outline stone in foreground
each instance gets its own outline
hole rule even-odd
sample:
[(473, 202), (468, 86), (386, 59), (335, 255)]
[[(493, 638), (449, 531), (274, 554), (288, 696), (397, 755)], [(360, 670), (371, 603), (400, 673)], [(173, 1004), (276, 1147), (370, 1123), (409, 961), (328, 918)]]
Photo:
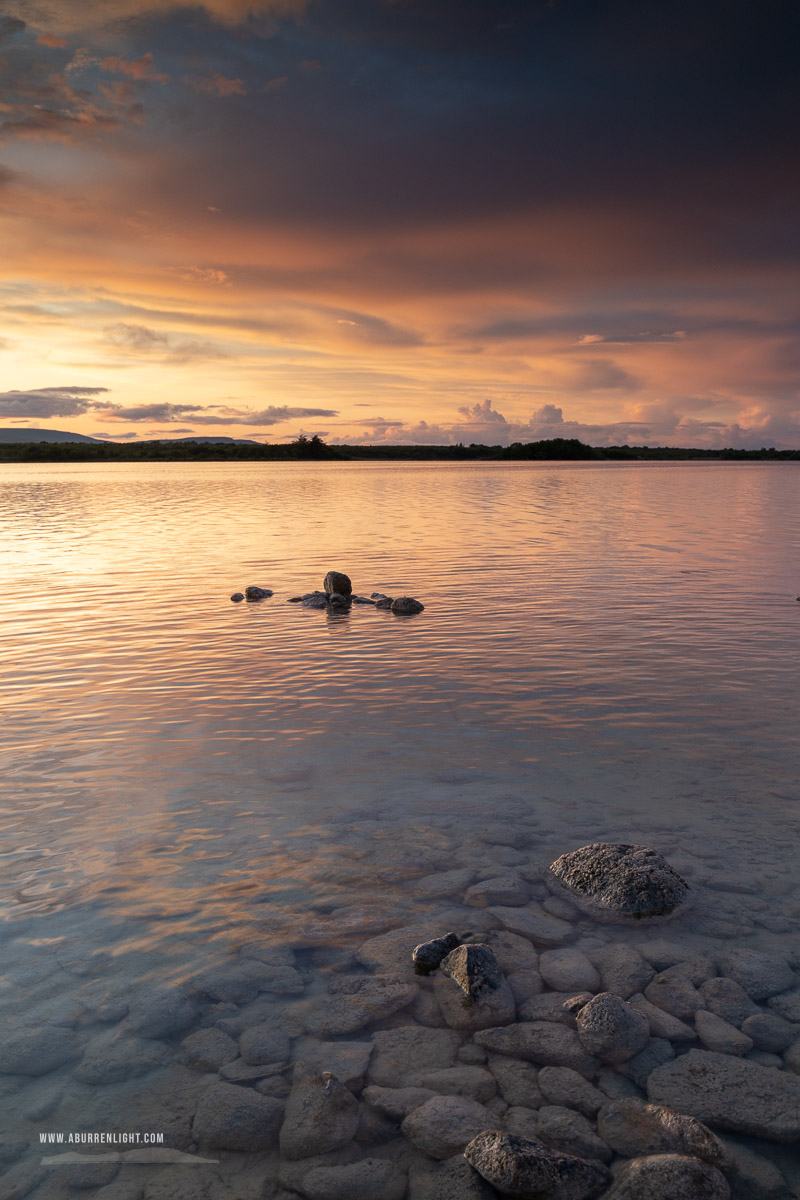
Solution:
[(605, 1200), (690, 1200), (730, 1200), (730, 1187), (719, 1170), (696, 1158), (677, 1154), (666, 1154), (634, 1159), (621, 1168), (613, 1188), (606, 1195)]
[(472, 1140), (464, 1151), (464, 1157), (501, 1195), (552, 1200), (592, 1200), (603, 1192), (610, 1180), (610, 1172), (601, 1164), (554, 1151), (537, 1140), (486, 1129)]
[(654, 1070), (648, 1079), (647, 1090), (650, 1101), (693, 1116), (704, 1123), (731, 1131), (780, 1142), (790, 1142), (800, 1138), (800, 1076), (716, 1052), (694, 1050)]
[(500, 970), (492, 950), (484, 944), (460, 945), (441, 962), (441, 974), (434, 980), (434, 994), (448, 1026), (455, 1029), (484, 1029), (511, 1023), (515, 1016), (515, 1003), (510, 987)]
[(614, 993), (602, 992), (594, 997), (578, 1011), (576, 1019), (578, 1035), (586, 1051), (607, 1062), (617, 1064), (627, 1061), (642, 1050), (649, 1041), (650, 1031), (648, 1018)]
[(460, 940), (456, 932), (449, 932), (441, 936), (420, 944), (415, 947), (412, 953), (412, 957), (415, 967), (420, 974), (427, 974), (437, 969), (444, 958), (459, 946)]
[(582, 911), (599, 921), (610, 922), (667, 916), (685, 902), (689, 891), (688, 885), (658, 852), (650, 848), (633, 844), (593, 843), (561, 856), (544, 873), (544, 879), (552, 893), (568, 900)]
[(324, 591), (326, 595), (338, 594), (347, 597), (352, 594), (352, 584), (350, 579), (346, 574), (336, 571), (329, 571), (325, 576), (323, 584)]
[(693, 1117), (635, 1098), (621, 1098), (607, 1103), (599, 1112), (597, 1126), (598, 1135), (617, 1153), (629, 1158), (662, 1154), (679, 1154), (698, 1158), (718, 1168), (725, 1162), (726, 1152), (721, 1142), (706, 1126)]

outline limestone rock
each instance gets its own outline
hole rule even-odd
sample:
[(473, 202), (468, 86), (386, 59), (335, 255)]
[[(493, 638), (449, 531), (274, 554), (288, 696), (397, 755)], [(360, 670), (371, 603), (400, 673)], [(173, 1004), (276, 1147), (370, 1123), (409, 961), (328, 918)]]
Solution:
[(538, 1071), (532, 1064), (497, 1054), (490, 1054), (488, 1061), (488, 1067), (497, 1083), (502, 1100), (509, 1105), (535, 1109), (546, 1102), (538, 1084)]
[(486, 908), (492, 905), (511, 906), (520, 906), (526, 904), (530, 895), (529, 886), (516, 875), (506, 875), (480, 881), (469, 888), (464, 895), (463, 902), (467, 905), (475, 907)]
[(347, 977), (338, 976), (335, 980), (336, 994), (326, 996), (319, 1008), (311, 1012), (306, 1019), (305, 1028), (308, 1033), (319, 1035), (334, 1035), (354, 1032), (375, 1021), (408, 1006), (416, 996), (417, 986), (413, 979), (355, 975)]
[(406, 1192), (406, 1172), (397, 1164), (374, 1158), (368, 1158), (351, 1164), (314, 1167), (303, 1176), (302, 1187), (304, 1196), (311, 1200), (402, 1200)]
[(507, 980), (515, 1002), (518, 1007), (534, 996), (540, 994), (543, 990), (544, 985), (542, 979), (537, 970), (529, 969), (514, 972), (508, 976)]
[(552, 1148), (566, 1154), (608, 1162), (613, 1156), (611, 1149), (595, 1132), (586, 1117), (563, 1106), (547, 1105), (538, 1110), (537, 1137)]
[(610, 1179), (609, 1171), (601, 1164), (554, 1151), (539, 1141), (488, 1129), (480, 1133), (467, 1147), (463, 1156), (500, 1194), (521, 1197), (545, 1197), (549, 1200), (593, 1200), (603, 1192)]
[(736, 981), (753, 1001), (763, 1000), (786, 991), (793, 986), (795, 979), (794, 974), (785, 959), (748, 948), (735, 948), (717, 955), (717, 965), (723, 975)]
[(649, 1024), (651, 1036), (659, 1038), (666, 1038), (675, 1042), (696, 1040), (697, 1033), (695, 1028), (650, 1002), (640, 993), (629, 998), (629, 1005), (647, 1017)]
[(477, 1102), (456, 1096), (435, 1096), (413, 1111), (402, 1122), (401, 1129), (404, 1136), (420, 1149), (438, 1160), (448, 1158), (462, 1151), (477, 1134), (494, 1123), (493, 1114)]
[(650, 1038), (645, 1048), (619, 1067), (639, 1088), (646, 1090), (648, 1077), (656, 1068), (674, 1060), (676, 1055), (671, 1043), (666, 1038)]
[(539, 957), (539, 973), (546, 984), (556, 991), (580, 992), (584, 991), (595, 992), (600, 989), (600, 976), (586, 955), (575, 948), (542, 951)]
[(649, 984), (655, 973), (653, 968), (634, 948), (623, 943), (613, 943), (592, 956), (592, 960), (599, 970), (603, 989), (618, 994), (624, 999), (629, 999), (633, 994), (641, 992)]
[(119, 1082), (144, 1075), (171, 1061), (173, 1057), (173, 1050), (163, 1042), (131, 1036), (126, 1030), (113, 1029), (95, 1037), (89, 1045), (82, 1061), (74, 1072), (74, 1077), (81, 1082), (96, 1085)]
[(769, 1008), (793, 1023), (800, 1023), (800, 990), (793, 990), (771, 997), (767, 1002)]
[(759, 1013), (747, 1017), (741, 1026), (741, 1032), (751, 1039), (756, 1049), (776, 1054), (780, 1054), (795, 1042), (796, 1032), (791, 1023), (774, 1013)]
[(778, 1168), (761, 1156), (728, 1138), (721, 1138), (727, 1157), (725, 1172), (731, 1187), (732, 1200), (787, 1200), (789, 1193), (783, 1176)]
[(618, 1154), (631, 1158), (656, 1154), (674, 1153), (696, 1157), (717, 1167), (722, 1167), (726, 1159), (725, 1149), (719, 1139), (703, 1124), (694, 1118), (639, 1099), (619, 1099), (606, 1104), (599, 1112), (597, 1123), (597, 1134)]
[(594, 1117), (601, 1108), (607, 1104), (607, 1096), (575, 1071), (564, 1067), (546, 1066), (538, 1072), (538, 1086), (548, 1104), (577, 1110), (587, 1117)]
[(618, 1173), (613, 1187), (603, 1200), (664, 1200), (730, 1200), (730, 1188), (720, 1171), (697, 1158), (674, 1154), (666, 1154), (635, 1159), (624, 1165)]
[(800, 1135), (800, 1078), (786, 1071), (779, 1071), (731, 1056), (707, 1051), (693, 1050), (674, 1061), (654, 1070), (648, 1080), (648, 1096), (651, 1101), (691, 1115), (711, 1126), (780, 1142), (796, 1140)]
[(449, 1159), (441, 1161), (429, 1170), (412, 1166), (409, 1175), (409, 1187), (407, 1200), (495, 1200), (496, 1194), (460, 1154)]
[(703, 1046), (709, 1050), (732, 1055), (743, 1055), (752, 1049), (754, 1044), (752, 1039), (718, 1016), (707, 1011), (701, 1010), (695, 1014), (695, 1023), (698, 1036)]
[(707, 1007), (703, 996), (685, 976), (675, 973), (661, 973), (654, 978), (645, 990), (644, 995), (649, 1002), (681, 1020), (692, 1020), (696, 1012)]
[(350, 579), (346, 574), (336, 571), (328, 571), (325, 576), (323, 584), (324, 591), (326, 595), (339, 594), (346, 597), (351, 595), (352, 591), (352, 584)]
[(747, 1017), (761, 1011), (736, 980), (725, 978), (713, 978), (700, 985), (699, 991), (709, 1011), (739, 1028)]
[(254, 1091), (231, 1084), (219, 1082), (211, 1085), (202, 1095), (194, 1119), (192, 1130), (195, 1139), (204, 1147), (253, 1152), (269, 1149), (275, 1144), (283, 1115), (283, 1104), (277, 1099), (262, 1096)]
[(434, 993), (447, 1025), (454, 1029), (484, 1029), (508, 1024), (515, 1019), (516, 1008), (510, 987), (500, 971), (493, 953), (487, 945), (460, 945), (441, 962), (441, 974), (434, 980)]
[(80, 1057), (82, 1045), (75, 1033), (65, 1028), (53, 1025), (37, 1025), (36, 1027), (19, 1029), (4, 1034), (0, 1039), (0, 1073), (33, 1076), (42, 1076)]
[(235, 1041), (219, 1029), (208, 1028), (199, 1030), (185, 1038), (182, 1044), (184, 1055), (184, 1062), (190, 1067), (203, 1071), (217, 1071), (222, 1066), (238, 1057), (238, 1049)]
[(320, 1073), (327, 1071), (333, 1073), (349, 1090), (356, 1091), (360, 1090), (372, 1052), (372, 1042), (367, 1042), (338, 1040), (332, 1041), (313, 1042), (309, 1040), (300, 1046), (298, 1053), (298, 1061), (302, 1061), (305, 1066)]
[(299, 1159), (341, 1148), (352, 1139), (357, 1129), (359, 1117), (358, 1103), (350, 1091), (330, 1072), (319, 1073), (298, 1062), (296, 1067), (292, 1089), (287, 1101), (283, 1123), (280, 1130), (280, 1150), (287, 1159)]
[[(576, 1012), (582, 1005), (569, 1003), (576, 999), (575, 994), (568, 992), (551, 992), (532, 995), (519, 1007), (519, 1018), (527, 1021), (551, 1021), (574, 1029), (576, 1025)], [(580, 994), (582, 1004), (588, 1003), (592, 996), (589, 992)]]
[(613, 993), (604, 992), (597, 995), (579, 1010), (576, 1018), (578, 1033), (581, 1043), (587, 1052), (611, 1063), (621, 1063), (631, 1058), (644, 1048), (650, 1037), (649, 1024), (647, 1018)]
[(491, 1053), (505, 1054), (541, 1065), (566, 1066), (578, 1071), (582, 1075), (591, 1077), (600, 1065), (599, 1059), (587, 1052), (581, 1042), (576, 1031), (551, 1022), (522, 1022), (508, 1027), (479, 1031), (473, 1036), (476, 1043), (483, 1046)]
[(521, 971), (538, 970), (538, 954), (528, 938), (506, 930), (491, 930), (482, 939), (492, 950), (502, 972), (507, 975)]
[(244, 1062), (253, 1065), (283, 1062), (288, 1061), (290, 1052), (290, 1039), (283, 1031), (270, 1024), (257, 1024), (245, 1030), (239, 1041), (240, 1053)]
[(410, 1026), (378, 1031), (373, 1038), (374, 1050), (367, 1074), (370, 1083), (386, 1087), (416, 1086), (420, 1078), (434, 1070), (455, 1065), (457, 1053), (461, 1038), (457, 1032), (449, 1029), (434, 1029), (417, 1026)]
[(437, 969), (444, 958), (459, 946), (460, 940), (457, 934), (453, 932), (449, 932), (434, 939), (417, 945), (412, 952), (412, 959), (419, 973), (426, 974)]
[(527, 938), (537, 946), (548, 947), (556, 947), (577, 937), (577, 931), (573, 925), (548, 914), (537, 904), (533, 903), (523, 907), (491, 906), (488, 911), (499, 920), (505, 929)]
[(539, 1140), (538, 1133), (538, 1110), (533, 1109), (522, 1106), (509, 1106), (503, 1115), (497, 1114), (501, 1118), (502, 1126), (506, 1133), (532, 1139)]
[(455, 1067), (442, 1069), (423, 1076), (421, 1080), (421, 1087), (430, 1089), (437, 1094), (456, 1095), (484, 1103), (492, 1098), (497, 1093), (497, 1083), (493, 1074), (488, 1070), (479, 1066), (460, 1065)]
[(371, 1085), (364, 1089), (363, 1097), (371, 1105), (395, 1120), (402, 1120), (410, 1113), (438, 1094), (433, 1089), (422, 1087), (413, 1087), (393, 1088)]
[(545, 882), (553, 893), (568, 900), (583, 912), (600, 921), (616, 921), (669, 915), (687, 900), (689, 886), (659, 853), (649, 848), (632, 844), (594, 843), (561, 856), (544, 873)]

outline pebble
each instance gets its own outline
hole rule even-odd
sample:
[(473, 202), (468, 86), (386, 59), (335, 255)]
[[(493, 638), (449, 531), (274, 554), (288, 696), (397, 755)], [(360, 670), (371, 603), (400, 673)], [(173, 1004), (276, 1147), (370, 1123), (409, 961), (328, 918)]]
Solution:
[(695, 1023), (698, 1036), (703, 1046), (709, 1050), (731, 1055), (743, 1055), (753, 1049), (754, 1044), (752, 1039), (724, 1020), (711, 1012), (700, 1010), (695, 1014)]
[(497, 1093), (497, 1082), (493, 1074), (487, 1069), (477, 1066), (463, 1065), (436, 1071), (422, 1077), (421, 1086), (439, 1094), (456, 1095), (484, 1103), (492, 1098)]
[(220, 1082), (211, 1085), (202, 1095), (193, 1121), (192, 1132), (197, 1142), (206, 1147), (249, 1152), (261, 1151), (271, 1148), (276, 1142), (284, 1110), (283, 1104), (278, 1100), (229, 1083)]
[(605, 1166), (552, 1150), (535, 1140), (488, 1129), (479, 1134), (466, 1148), (463, 1156), (499, 1193), (520, 1196), (543, 1196), (550, 1200), (594, 1200), (607, 1186), (611, 1176)]
[(631, 1158), (646, 1155), (676, 1153), (697, 1157), (719, 1168), (725, 1163), (726, 1154), (721, 1142), (704, 1124), (694, 1118), (639, 1099), (620, 1099), (605, 1104), (599, 1113), (597, 1121), (597, 1134), (618, 1154)]
[(665, 1154), (634, 1159), (623, 1165), (616, 1177), (614, 1185), (603, 1200), (677, 1200), (730, 1200), (730, 1187), (720, 1171), (697, 1158), (674, 1154)]
[(741, 1024), (741, 1032), (751, 1039), (755, 1048), (762, 1051), (780, 1054), (795, 1042), (796, 1032), (791, 1023), (774, 1013), (758, 1013), (750, 1016)]
[(538, 1074), (538, 1086), (548, 1104), (574, 1109), (589, 1117), (594, 1117), (607, 1102), (606, 1095), (576, 1072), (568, 1068), (548, 1066), (541, 1069)]
[(304, 1196), (311, 1200), (403, 1200), (407, 1187), (406, 1173), (393, 1163), (374, 1158), (367, 1158), (354, 1163), (344, 1165), (312, 1168), (303, 1176), (302, 1187)]
[(735, 948), (717, 955), (717, 964), (722, 974), (736, 981), (753, 1001), (764, 1000), (788, 990), (795, 983), (795, 976), (785, 959), (748, 948)]
[(446, 1159), (464, 1150), (467, 1145), (482, 1130), (494, 1124), (493, 1114), (477, 1102), (458, 1096), (435, 1096), (413, 1111), (403, 1120), (401, 1127), (402, 1134), (421, 1150), (437, 1159)]
[(699, 990), (710, 1012), (733, 1025), (740, 1027), (746, 1018), (761, 1011), (736, 980), (724, 978), (713, 978), (701, 984)]
[(579, 950), (571, 948), (542, 951), (539, 957), (539, 973), (546, 984), (556, 991), (580, 992), (584, 991), (597, 992), (600, 988), (600, 975), (587, 956)]
[(618, 996), (608, 991), (597, 995), (578, 1011), (576, 1019), (578, 1033), (581, 1043), (587, 1052), (607, 1062), (618, 1064), (626, 1061), (644, 1049), (650, 1037), (649, 1023), (647, 1017), (633, 1008)]
[(792, 1141), (800, 1138), (800, 1078), (785, 1071), (777, 1071), (743, 1059), (709, 1051), (693, 1050), (654, 1070), (648, 1080), (648, 1096), (651, 1101), (694, 1116), (706, 1124), (748, 1135), (778, 1141)]
[(461, 1038), (457, 1032), (449, 1029), (435, 1029), (413, 1026), (376, 1031), (373, 1039), (374, 1049), (367, 1074), (370, 1083), (386, 1087), (416, 1086), (420, 1078), (435, 1069), (454, 1066)]
[(489, 1052), (505, 1054), (542, 1065), (567, 1066), (590, 1079), (600, 1065), (599, 1059), (587, 1052), (579, 1039), (576, 1031), (555, 1023), (539, 1021), (519, 1023), (505, 1028), (480, 1031), (474, 1035), (475, 1041), (486, 1048)]
[(659, 1008), (682, 1020), (691, 1020), (697, 1011), (706, 1008), (706, 1000), (689, 979), (678, 973), (663, 973), (654, 977), (644, 992), (646, 999)]
[(577, 937), (577, 929), (570, 923), (549, 915), (537, 904), (532, 904), (525, 907), (516, 907), (494, 906), (488, 909), (492, 916), (496, 917), (506, 930), (527, 938), (536, 945), (544, 947), (557, 947)]
[(296, 1066), (291, 1091), (287, 1100), (283, 1122), (280, 1129), (280, 1148), (283, 1155), (290, 1159), (299, 1159), (326, 1153), (346, 1145), (354, 1137), (359, 1121), (358, 1102), (350, 1091), (330, 1072), (320, 1073), (299, 1062)]
[(514, 1106), (521, 1106), (532, 1109), (538, 1108), (546, 1102), (538, 1080), (541, 1073), (531, 1064), (501, 1055), (490, 1054), (488, 1058), (488, 1068), (495, 1079), (502, 1099), (508, 1104)]
[(599, 970), (603, 990), (613, 992), (625, 999), (643, 990), (652, 979), (655, 973), (654, 969), (634, 948), (623, 943), (614, 943), (592, 954), (592, 960)]
[(566, 1107), (549, 1105), (539, 1109), (537, 1113), (537, 1136), (548, 1146), (563, 1153), (608, 1162), (613, 1156), (612, 1150), (595, 1132), (586, 1117)]

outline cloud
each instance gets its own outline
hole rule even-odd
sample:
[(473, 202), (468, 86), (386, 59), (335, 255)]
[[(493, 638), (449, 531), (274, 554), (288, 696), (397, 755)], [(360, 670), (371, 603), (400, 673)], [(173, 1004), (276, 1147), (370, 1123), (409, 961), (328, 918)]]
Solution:
[(272, 406), (257, 411), (247, 408), (233, 408), (186, 403), (162, 402), (128, 406), (111, 405), (104, 407), (103, 418), (122, 421), (163, 422), (189, 422), (193, 425), (242, 426), (268, 427), (293, 419), (316, 416), (338, 416), (335, 410), (308, 407)]
[[(145, 20), (157, 14), (163, 17), (190, 7), (185, 0), (159, 0), (158, 5), (152, 0), (79, 0), (49, 0), (46, 6), (34, 9), (29, 0), (7, 0), (8, 10), (22, 14), (30, 11), (31, 22), (37, 28), (44, 24), (62, 34), (104, 28), (131, 19)], [(254, 14), (271, 15), (276, 17), (302, 15), (309, 0), (196, 0), (192, 7), (203, 9), (213, 18), (225, 24), (235, 25), (245, 22)]]
[(156, 73), (152, 52), (147, 52), (137, 59), (129, 60), (122, 56), (110, 56), (103, 59), (100, 63), (101, 70), (111, 73), (122, 73), (138, 81), (153, 81), (164, 85), (168, 83), (171, 75)]
[(0, 16), (0, 43), (13, 37), (18, 33), (21, 33), (26, 27), (26, 22), (16, 17), (4, 16)]
[(134, 355), (162, 354), (164, 361), (174, 365), (186, 365), (199, 360), (223, 359), (229, 357), (227, 353), (210, 341), (182, 338), (163, 332), (154, 330), (142, 325), (120, 322), (105, 328), (104, 333), (106, 343), (118, 350)]
[(13, 390), (0, 393), (0, 417), (31, 419), (50, 419), (58, 417), (78, 417), (102, 405), (91, 399), (109, 390), (102, 387), (62, 386), (20, 391)]
[(247, 90), (241, 78), (227, 78), (218, 72), (209, 77), (198, 78), (184, 77), (184, 82), (199, 92), (218, 95), (224, 97), (235, 95), (243, 96), (247, 94)]

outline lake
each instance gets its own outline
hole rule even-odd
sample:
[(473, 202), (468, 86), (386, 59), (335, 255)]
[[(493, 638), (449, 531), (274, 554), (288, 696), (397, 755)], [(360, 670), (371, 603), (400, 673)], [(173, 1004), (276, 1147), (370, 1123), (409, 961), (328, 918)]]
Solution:
[[(469, 882), (514, 875), (544, 899), (537, 867), (591, 841), (636, 842), (662, 851), (698, 894), (690, 913), (655, 934), (635, 927), (624, 934), (642, 950), (653, 935), (706, 957), (743, 944), (800, 964), (798, 729), (800, 725), (800, 464), (630, 463), (200, 463), (4, 465), (0, 470), (3, 764), (0, 1011), (29, 1061), (0, 1075), (0, 1099), (12, 1131), (6, 1169), (30, 1174), (34, 1199), (66, 1196), (79, 1171), (105, 1200), (182, 1195), (237, 1200), (270, 1196), (282, 1169), (274, 1151), (219, 1149), (214, 1165), (41, 1165), (40, 1130), (165, 1130), (165, 1145), (197, 1155), (192, 1119), (211, 1072), (186, 1061), (185, 1038), (213, 1027), (235, 1040), (249, 1024), (282, 1030), (294, 1060), (317, 1050), (330, 981), (364, 975), (360, 946), (394, 929), (487, 931), (500, 926), (486, 908), (462, 903)], [(417, 596), (426, 609), (410, 618), (361, 604), (337, 615), (286, 601), (318, 588), (330, 568), (348, 573), (356, 593)], [(329, 1037), (366, 1044), (376, 1031), (425, 1022), (422, 1000)], [(404, 1172), (410, 1168), (378, 1120), (364, 1124), (357, 1144)], [(248, 1093), (284, 1102), (290, 1076), (285, 1070), (243, 1082)], [(583, 923), (577, 943), (590, 957), (611, 934)], [(275, 591), (260, 602), (232, 603), (229, 597), (252, 583)], [(787, 1149), (774, 1157), (792, 1175)]]

